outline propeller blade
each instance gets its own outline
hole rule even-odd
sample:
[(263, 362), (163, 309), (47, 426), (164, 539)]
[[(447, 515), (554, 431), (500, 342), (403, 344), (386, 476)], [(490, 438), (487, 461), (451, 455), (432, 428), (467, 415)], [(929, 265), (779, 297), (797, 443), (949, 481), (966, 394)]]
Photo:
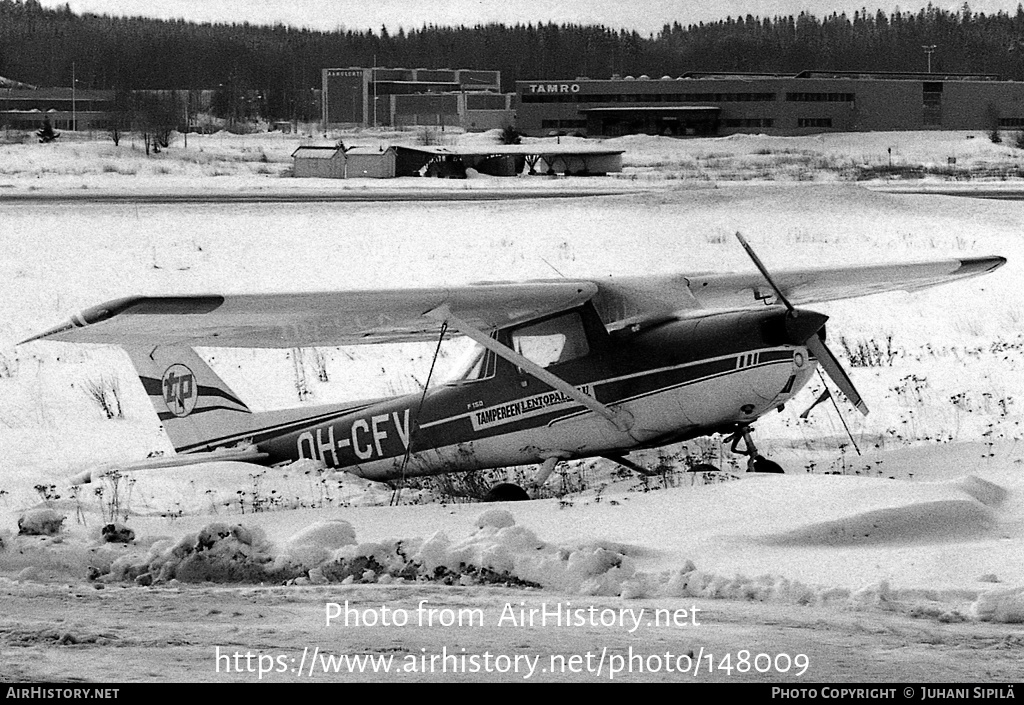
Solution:
[(812, 335), (805, 344), (812, 354), (817, 358), (820, 365), (840, 390), (861, 413), (865, 415), (869, 413), (868, 408), (840, 363), (818, 335)]
[(791, 337), (801, 337), (805, 330), (811, 333), (804, 344), (818, 360), (820, 365), (843, 393), (863, 415), (867, 415), (869, 411), (865, 403), (840, 363), (816, 332), (824, 325), (825, 316), (811, 312), (805, 315), (805, 319), (798, 326), (795, 320), (800, 318), (800, 312), (787, 299), (753, 249), (747, 242), (740, 232), (736, 232), (736, 237), (761, 274), (773, 290), (779, 302), (783, 304), (794, 321), (787, 321), (787, 331)]
[(740, 243), (764, 278), (773, 290), (779, 302), (781, 302), (791, 314), (795, 312), (793, 305), (788, 300), (773, 280), (765, 266), (740, 232), (737, 231), (735, 234)]

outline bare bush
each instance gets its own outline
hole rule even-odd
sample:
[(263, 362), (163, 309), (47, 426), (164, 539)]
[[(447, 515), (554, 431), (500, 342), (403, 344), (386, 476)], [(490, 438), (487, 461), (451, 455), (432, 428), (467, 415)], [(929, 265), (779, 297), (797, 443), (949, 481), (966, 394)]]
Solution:
[(416, 140), (417, 144), (424, 146), (434, 146), (442, 144), (441, 132), (439, 128), (435, 127), (421, 127), (417, 133), (417, 137)]
[(321, 382), (329, 382), (329, 376), (327, 371), (326, 360), (322, 352), (317, 348), (312, 348), (310, 352), (314, 369), (317, 379)]
[(522, 133), (517, 130), (512, 124), (505, 124), (502, 128), (498, 138), (499, 144), (508, 145), (519, 145), (522, 141)]
[(4, 355), (0, 353), (0, 379), (9, 378), (14, 376), (16, 361), (10, 359)]
[(123, 419), (124, 415), (120, 399), (119, 381), (117, 377), (103, 377), (87, 381), (83, 387), (88, 397), (93, 400), (104, 413), (107, 419)]
[(892, 336), (886, 336), (884, 347), (874, 339), (857, 341), (852, 344), (844, 337), (840, 337), (840, 343), (850, 361), (851, 367), (887, 367), (892, 365), (898, 353), (893, 347)]
[(309, 399), (311, 395), (308, 384), (305, 364), (302, 348), (294, 348), (291, 353), (294, 371), (294, 382), (299, 401), (305, 401)]

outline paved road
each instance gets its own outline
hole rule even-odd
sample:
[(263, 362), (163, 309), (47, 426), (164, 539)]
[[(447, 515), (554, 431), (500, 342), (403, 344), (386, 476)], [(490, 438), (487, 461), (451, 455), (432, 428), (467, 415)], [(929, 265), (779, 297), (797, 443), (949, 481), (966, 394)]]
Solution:
[(939, 195), (986, 199), (1019, 201), (1024, 199), (1024, 189), (1016, 190), (995, 189), (991, 190), (969, 190), (959, 191), (955, 190), (941, 191), (929, 191), (920, 193), (935, 193)]
[(0, 204), (34, 204), (47, 202), (80, 203), (133, 203), (156, 204), (196, 203), (275, 203), (415, 201), (431, 202), (446, 201), (486, 201), (594, 197), (629, 194), (636, 191), (611, 189), (593, 190), (546, 190), (494, 189), (453, 190), (441, 189), (375, 189), (355, 191), (290, 192), (286, 191), (225, 193), (147, 193), (55, 192), (0, 193)]
[(1017, 201), (1024, 200), (1024, 186), (1010, 189), (1004, 188), (935, 188), (931, 187), (925, 188), (872, 188), (873, 191), (888, 193), (896, 195), (937, 195), (984, 199)]

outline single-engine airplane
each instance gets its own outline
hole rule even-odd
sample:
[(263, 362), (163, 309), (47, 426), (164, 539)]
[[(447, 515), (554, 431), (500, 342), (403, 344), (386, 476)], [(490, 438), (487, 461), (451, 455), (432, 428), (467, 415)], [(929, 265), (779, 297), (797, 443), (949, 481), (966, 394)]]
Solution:
[[(825, 341), (826, 316), (799, 306), (895, 290), (910, 291), (991, 272), (1006, 262), (996, 256), (913, 263), (792, 270), (770, 274), (740, 233), (736, 234), (759, 273), (704, 274), (479, 284), (457, 287), (282, 294), (128, 297), (86, 309), (67, 322), (30, 339), (121, 345), (126, 349), (178, 455), (132, 463), (126, 470), (235, 459), (270, 465), (308, 458), (371, 480), (396, 482), (408, 477), (540, 463), (534, 486), (543, 484), (560, 461), (601, 455), (643, 473), (627, 453), (713, 434), (729, 435), (733, 451), (747, 456), (749, 471), (781, 472), (781, 468), (758, 453), (751, 436), (752, 422), (794, 397), (819, 365), (855, 407), (865, 414), (868, 408)], [(476, 346), (452, 379), (414, 394), (346, 403), (253, 413), (193, 350), (193, 346), (279, 348), (423, 341), (440, 341), (456, 334), (470, 337)], [(492, 489), (491, 500), (527, 499), (526, 489), (504, 483)]]

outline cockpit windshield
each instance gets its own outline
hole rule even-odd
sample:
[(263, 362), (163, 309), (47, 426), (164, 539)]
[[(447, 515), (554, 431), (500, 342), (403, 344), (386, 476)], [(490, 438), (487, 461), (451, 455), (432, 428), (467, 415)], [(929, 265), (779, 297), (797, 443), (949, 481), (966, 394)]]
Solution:
[(467, 338), (465, 342), (465, 348), (453, 366), (446, 384), (456, 384), (476, 381), (493, 375), (493, 363), (489, 363), (489, 359), (494, 356), (488, 354), (488, 350), (478, 343)]

